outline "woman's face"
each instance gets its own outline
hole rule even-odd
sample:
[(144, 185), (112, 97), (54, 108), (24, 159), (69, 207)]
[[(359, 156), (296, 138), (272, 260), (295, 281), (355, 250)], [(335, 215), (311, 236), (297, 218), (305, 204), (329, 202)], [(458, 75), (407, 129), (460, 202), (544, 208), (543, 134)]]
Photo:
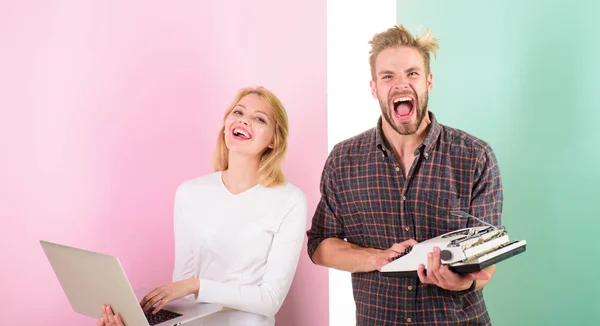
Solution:
[(243, 96), (226, 118), (224, 123), (225, 133), (225, 144), (230, 151), (252, 156), (260, 156), (268, 148), (273, 148), (273, 144), (275, 131), (275, 123), (272, 110), (264, 100), (258, 94), (250, 94)]

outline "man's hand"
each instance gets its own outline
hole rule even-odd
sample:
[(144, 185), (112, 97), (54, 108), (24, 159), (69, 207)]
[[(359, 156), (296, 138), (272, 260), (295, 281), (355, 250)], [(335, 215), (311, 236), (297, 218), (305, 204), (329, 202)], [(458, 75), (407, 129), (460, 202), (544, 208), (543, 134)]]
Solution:
[(460, 275), (451, 271), (447, 265), (441, 265), (440, 250), (438, 247), (434, 247), (434, 251), (428, 254), (427, 263), (427, 274), (425, 274), (425, 267), (422, 263), (418, 268), (417, 273), (422, 284), (431, 284), (452, 291), (463, 291), (469, 289), (473, 281), (478, 280), (487, 281), (491, 279), (491, 274), (484, 270), (463, 275)]
[(408, 248), (413, 246), (418, 243), (413, 239), (409, 239), (400, 243), (396, 243), (389, 248), (384, 250), (380, 250), (372, 254), (367, 260), (367, 270), (376, 270), (381, 271), (381, 268), (392, 261), (392, 259), (398, 256), (404, 252)]
[(198, 294), (200, 284), (199, 279), (195, 278), (183, 280), (166, 285), (160, 286), (149, 292), (142, 300), (140, 304), (144, 312), (147, 311), (157, 304), (158, 304), (152, 312), (154, 314), (163, 308), (167, 303), (186, 296), (190, 294)]

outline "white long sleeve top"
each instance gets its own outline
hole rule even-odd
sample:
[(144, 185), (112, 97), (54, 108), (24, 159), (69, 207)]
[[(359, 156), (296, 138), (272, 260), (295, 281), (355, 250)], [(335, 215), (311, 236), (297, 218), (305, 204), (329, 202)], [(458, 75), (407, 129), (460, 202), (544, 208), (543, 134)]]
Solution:
[(217, 303), (229, 308), (205, 319), (202, 325), (225, 325), (272, 326), (275, 321), (274, 316), (281, 306), (291, 285), (297, 266), (306, 228), (307, 216), (307, 203), (305, 194), (298, 188), (289, 183), (279, 187), (269, 188), (258, 185), (242, 193), (234, 195), (223, 184), (220, 171), (183, 182), (176, 190), (174, 216), (175, 244), (175, 261), (173, 281), (199, 277), (200, 287), (197, 302)]

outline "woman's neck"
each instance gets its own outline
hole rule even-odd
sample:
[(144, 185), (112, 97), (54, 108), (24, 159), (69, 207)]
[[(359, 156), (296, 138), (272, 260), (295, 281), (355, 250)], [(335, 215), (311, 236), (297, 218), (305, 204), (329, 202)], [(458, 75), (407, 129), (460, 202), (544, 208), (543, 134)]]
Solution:
[(253, 158), (245, 157), (235, 153), (230, 153), (228, 163), (228, 169), (222, 172), (222, 178), (225, 185), (231, 193), (240, 193), (253, 187), (257, 184), (256, 174), (259, 166), (259, 158)]

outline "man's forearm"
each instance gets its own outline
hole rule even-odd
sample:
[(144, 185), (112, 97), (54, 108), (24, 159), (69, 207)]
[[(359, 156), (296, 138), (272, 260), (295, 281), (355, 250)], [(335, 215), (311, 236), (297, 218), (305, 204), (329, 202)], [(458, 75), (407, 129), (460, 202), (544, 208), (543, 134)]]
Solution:
[(337, 238), (329, 238), (322, 241), (318, 246), (312, 257), (313, 261), (317, 264), (327, 267), (354, 273), (357, 272), (369, 272), (375, 270), (375, 255), (382, 250), (370, 248), (365, 248)]

